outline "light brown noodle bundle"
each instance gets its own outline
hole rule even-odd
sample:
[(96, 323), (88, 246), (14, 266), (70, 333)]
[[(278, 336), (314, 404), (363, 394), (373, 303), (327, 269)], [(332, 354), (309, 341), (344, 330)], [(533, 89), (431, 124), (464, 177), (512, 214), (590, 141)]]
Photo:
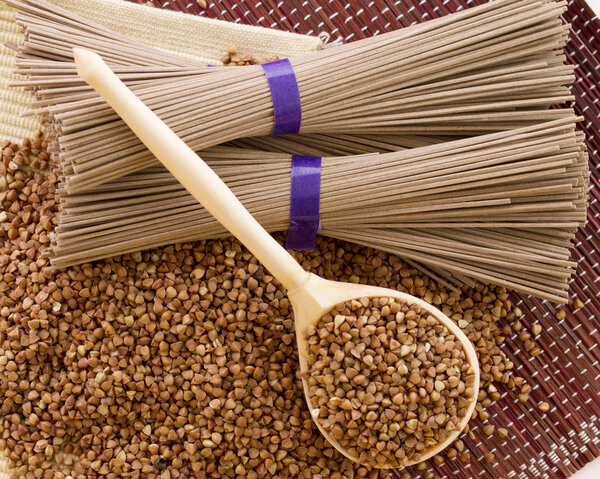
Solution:
[[(566, 4), (552, 0), (498, 0), (408, 28), (292, 59), (302, 101), (302, 133), (346, 135), (436, 135), (465, 136), (512, 129), (571, 116), (569, 111), (547, 109), (552, 105), (573, 99), (565, 85), (573, 81), (572, 67), (564, 65), (563, 47), (569, 29), (558, 19)], [(77, 77), (72, 61), (71, 47), (78, 45), (97, 51), (132, 89), (193, 148), (199, 151), (229, 140), (271, 134), (274, 124), (273, 107), (265, 73), (260, 65), (232, 68), (207, 68), (132, 42), (61, 10), (43, 0), (7, 0), (19, 12), (17, 20), (24, 28), (27, 42), (15, 47), (19, 52), (17, 71), (27, 76), (19, 85), (32, 89), (39, 96), (34, 108), (50, 126), (52, 151), (70, 192), (79, 192), (153, 165), (157, 162), (112, 110)]]
[[(525, 128), (391, 153), (322, 158), (321, 201), (320, 212), (323, 234), (395, 253), (425, 265), (430, 272), (457, 284), (472, 284), (474, 280), (497, 284), (558, 302), (566, 301), (567, 282), (575, 265), (569, 261), (569, 247), (575, 231), (585, 220), (589, 171), (583, 135), (575, 130), (575, 118), (569, 109), (571, 117)], [(52, 265), (64, 266), (170, 243), (222, 237), (229, 235), (164, 168), (156, 166), (113, 180), (86, 193), (61, 192), (63, 213), (51, 250)], [(203, 152), (203, 157), (265, 228), (271, 231), (286, 230), (289, 221), (291, 156), (225, 147), (214, 147)]]

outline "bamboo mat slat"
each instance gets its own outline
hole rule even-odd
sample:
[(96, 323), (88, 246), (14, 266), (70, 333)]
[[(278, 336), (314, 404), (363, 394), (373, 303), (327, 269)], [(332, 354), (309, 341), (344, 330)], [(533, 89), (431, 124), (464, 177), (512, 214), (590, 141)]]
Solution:
[[(571, 280), (570, 294), (584, 302), (584, 308), (574, 312), (569, 311), (565, 320), (556, 320), (556, 308), (549, 303), (520, 295), (513, 295), (513, 301), (524, 313), (523, 322), (526, 328), (538, 321), (544, 328), (536, 343), (544, 352), (535, 359), (519, 349), (521, 344), (517, 337), (510, 338), (502, 348), (515, 364), (517, 372), (534, 388), (531, 401), (522, 405), (512, 392), (502, 391), (502, 398), (488, 410), (491, 416), (490, 422), (498, 427), (507, 427), (510, 433), (506, 439), (489, 439), (482, 433), (480, 422), (473, 421), (474, 440), (463, 438), (472, 460), (468, 465), (456, 459), (439, 466), (429, 465), (429, 469), (447, 479), (502, 479), (541, 478), (564, 479), (600, 454), (600, 153), (600, 93), (597, 88), (600, 83), (600, 23), (584, 0), (570, 0), (563, 19), (574, 26), (566, 50), (568, 61), (576, 66), (577, 79), (571, 90), (577, 99), (573, 105), (577, 113), (586, 119), (579, 127), (586, 132), (592, 176), (587, 227), (578, 232), (572, 259), (578, 263), (577, 276)], [(483, 0), (248, 0), (208, 0), (207, 10), (200, 8), (196, 0), (155, 0), (154, 5), (225, 20), (312, 34), (327, 33), (331, 42), (342, 37), (346, 42), (403, 27), (483, 2)], [(542, 415), (535, 405), (543, 399), (552, 406), (548, 414)], [(495, 453), (496, 461), (489, 464), (482, 459), (487, 452)], [(412, 477), (422, 477), (426, 471), (410, 470)], [(391, 474), (400, 479), (403, 472)]]

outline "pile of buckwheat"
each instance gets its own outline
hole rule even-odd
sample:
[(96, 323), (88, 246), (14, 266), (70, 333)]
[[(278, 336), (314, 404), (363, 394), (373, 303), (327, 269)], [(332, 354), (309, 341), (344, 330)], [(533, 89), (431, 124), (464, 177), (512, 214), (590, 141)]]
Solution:
[(278, 60), (280, 58), (278, 56), (274, 56), (270, 58), (259, 60), (251, 55), (239, 55), (237, 46), (229, 46), (227, 49), (225, 54), (221, 57), (221, 61), (224, 66), (238, 66), (255, 65), (260, 63), (264, 63)]
[(475, 373), (467, 360), (461, 343), (444, 325), (417, 304), (410, 304), (394, 298), (376, 297), (353, 300), (339, 304), (306, 331), (308, 372), (306, 379), (314, 417), (342, 448), (361, 463), (377, 467), (398, 467), (419, 461), (421, 456), (445, 441), (453, 432), (459, 430), (474, 394)]
[[(386, 477), (385, 473), (352, 463), (330, 446), (319, 433), (306, 406), (298, 364), (292, 311), (284, 290), (240, 244), (231, 239), (174, 245), (56, 271), (48, 270), (47, 252), (59, 210), (55, 195), (57, 176), (48, 172), (47, 144), (39, 137), (21, 147), (4, 141), (0, 166), (0, 392), (0, 450), (5, 451), (18, 478), (215, 478), (243, 475), (247, 477)], [(530, 388), (509, 374), (512, 366), (499, 349), (505, 335), (511, 333), (510, 322), (516, 331), (525, 332), (503, 288), (482, 286), (453, 293), (395, 256), (327, 238), (319, 238), (315, 252), (295, 255), (305, 268), (329, 279), (370, 284), (402, 290), (434, 304), (457, 323), (475, 344), (481, 365), (482, 383), (477, 411), (485, 419), (485, 407), (500, 396), (493, 382), (520, 388), (524, 401)], [(459, 441), (446, 453), (450, 457), (469, 457)]]

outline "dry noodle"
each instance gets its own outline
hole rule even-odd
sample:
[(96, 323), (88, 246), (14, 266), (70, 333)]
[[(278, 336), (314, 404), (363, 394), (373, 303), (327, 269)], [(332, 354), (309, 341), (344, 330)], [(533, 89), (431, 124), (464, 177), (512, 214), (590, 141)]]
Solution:
[[(566, 3), (542, 0), (500, 0), (397, 31), (291, 59), (302, 99), (302, 133), (329, 134), (438, 135), (467, 136), (522, 127), (571, 116), (569, 111), (547, 109), (552, 105), (572, 99), (567, 87), (573, 80), (573, 68), (565, 65), (562, 50), (569, 29), (559, 19)], [(26, 43), (15, 47), (19, 52), (17, 71), (27, 78), (18, 84), (35, 91), (39, 99), (34, 108), (50, 126), (50, 148), (59, 163), (68, 191), (78, 192), (157, 163), (154, 158), (108, 106), (78, 78), (72, 62), (72, 47), (76, 45), (95, 50), (162, 119), (194, 149), (199, 150), (230, 140), (271, 134), (275, 122), (268, 84), (260, 64), (235, 68), (208, 68), (132, 42), (41, 0), (7, 1), (20, 12), (17, 18), (25, 31)]]
[[(569, 260), (570, 241), (578, 226), (584, 223), (587, 202), (588, 166), (583, 135), (574, 129), (576, 117), (530, 127), (395, 152), (344, 157), (323, 157), (320, 212), (323, 234), (396, 253), (441, 272), (442, 276), (465, 277), (493, 283), (560, 302), (566, 299), (567, 282), (574, 266)], [(226, 231), (164, 168), (156, 166), (114, 180), (85, 193), (71, 193), (61, 190), (63, 212), (50, 253), (52, 264), (60, 267), (175, 242), (228, 236)], [(258, 220), (270, 231), (285, 230), (289, 220), (291, 155), (220, 146), (205, 150), (203, 156)]]

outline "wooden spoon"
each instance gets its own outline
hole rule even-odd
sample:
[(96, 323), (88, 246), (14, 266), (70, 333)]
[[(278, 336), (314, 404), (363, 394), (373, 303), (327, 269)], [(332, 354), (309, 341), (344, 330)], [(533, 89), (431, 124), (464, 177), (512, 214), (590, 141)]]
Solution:
[[(224, 183), (203, 160), (199, 157), (131, 91), (126, 87), (97, 54), (85, 49), (74, 48), (74, 57), (79, 75), (100, 94), (156, 157), (199, 202), (260, 260), (287, 290), (294, 311), (301, 372), (307, 373), (307, 343), (304, 332), (310, 325), (314, 325), (338, 303), (363, 297), (394, 297), (411, 304), (417, 304), (436, 318), (462, 343), (467, 359), (475, 373), (474, 394), (466, 414), (459, 427), (444, 442), (434, 446), (422, 454), (420, 462), (438, 453), (456, 439), (474, 412), (479, 385), (479, 365), (473, 345), (454, 322), (433, 306), (413, 296), (393, 290), (378, 287), (329, 281), (305, 271), (283, 247), (267, 232), (259, 224)], [(352, 456), (316, 421), (317, 425), (324, 436), (334, 447), (351, 460), (358, 462), (358, 458)], [(306, 399), (313, 418), (315, 411), (311, 404), (307, 383), (303, 380)], [(381, 464), (377, 467), (388, 468), (392, 465)]]

